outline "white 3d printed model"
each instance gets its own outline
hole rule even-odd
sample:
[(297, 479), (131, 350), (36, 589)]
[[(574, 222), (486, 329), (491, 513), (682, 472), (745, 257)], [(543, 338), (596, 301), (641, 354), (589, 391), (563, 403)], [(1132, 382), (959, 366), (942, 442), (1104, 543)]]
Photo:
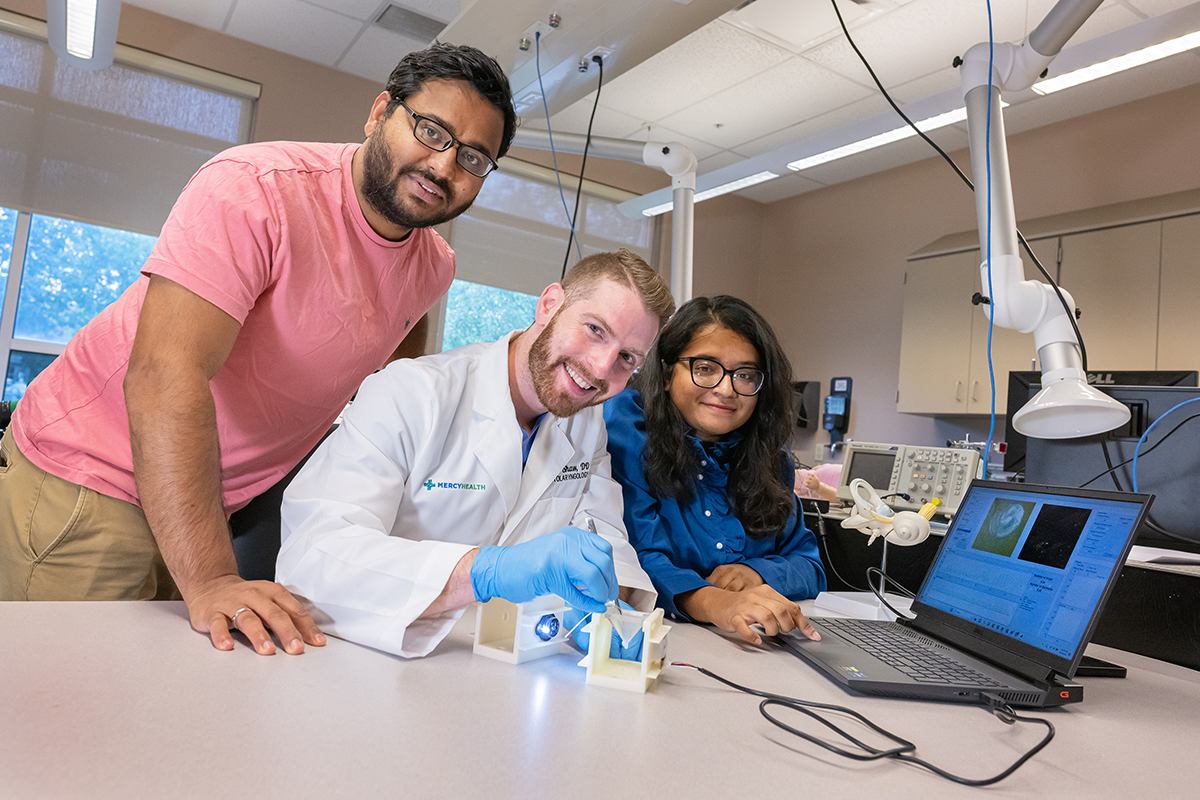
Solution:
[(549, 595), (521, 604), (514, 604), (501, 598), (495, 598), (478, 606), (473, 653), (513, 664), (519, 664), (560, 653), (567, 633), (563, 622), (566, 606), (558, 596)]
[[(593, 614), (591, 621), (582, 629), (590, 634), (589, 651), (578, 664), (587, 668), (586, 682), (590, 684), (643, 693), (658, 676), (665, 661), (666, 637), (671, 627), (663, 623), (664, 612), (660, 608), (648, 613), (626, 609), (616, 612), (610, 602), (608, 611), (604, 614)], [(643, 636), (641, 661), (614, 659), (609, 656), (614, 630), (614, 619), (618, 628), (617, 636), (624, 632), (623, 641), (628, 642), (640, 630)]]

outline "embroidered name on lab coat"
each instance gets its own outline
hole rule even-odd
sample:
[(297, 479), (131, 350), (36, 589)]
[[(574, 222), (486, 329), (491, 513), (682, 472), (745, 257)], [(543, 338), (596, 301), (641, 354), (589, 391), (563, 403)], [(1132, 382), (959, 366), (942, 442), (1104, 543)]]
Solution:
[(587, 478), (590, 473), (590, 462), (584, 461), (577, 465), (570, 465), (564, 466), (559, 475), (555, 477), (554, 483), (571, 480), (578, 480)]

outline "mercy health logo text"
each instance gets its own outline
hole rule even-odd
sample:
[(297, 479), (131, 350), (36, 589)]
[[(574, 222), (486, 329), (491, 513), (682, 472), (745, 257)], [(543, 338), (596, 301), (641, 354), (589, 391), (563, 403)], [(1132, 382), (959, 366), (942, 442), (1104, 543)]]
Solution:
[(573, 480), (579, 480), (587, 478), (590, 472), (590, 462), (584, 461), (575, 466), (571, 465), (564, 466), (559, 475), (556, 476), (554, 482), (559, 482)]
[(435, 489), (468, 490), (477, 491), (486, 490), (487, 486), (483, 484), (476, 484), (453, 482), (436, 482), (431, 479), (422, 484), (427, 491)]

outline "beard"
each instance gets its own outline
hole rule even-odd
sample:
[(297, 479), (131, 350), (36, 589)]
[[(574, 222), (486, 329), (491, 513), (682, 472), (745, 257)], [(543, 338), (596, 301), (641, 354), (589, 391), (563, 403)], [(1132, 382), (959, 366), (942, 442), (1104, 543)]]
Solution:
[(454, 197), (449, 181), (434, 176), (412, 164), (401, 167), (394, 177), (390, 177), (395, 170), (392, 155), (382, 135), (383, 125), (378, 125), (364, 145), (362, 195), (371, 208), (392, 224), (409, 229), (432, 227), (450, 220), (465, 212), (472, 204), (474, 197), (457, 207), (450, 207), (442, 212), (432, 212), (422, 216), (415, 211), (402, 205), (398, 197), (400, 182), (407, 174), (416, 174), (424, 181), (439, 188), (448, 201)]
[[(600, 403), (607, 399), (608, 382), (592, 378), (586, 369), (574, 360), (554, 355), (551, 345), (558, 314), (554, 315), (531, 345), (529, 355), (529, 368), (534, 390), (539, 402), (555, 417), (563, 418), (571, 416), (586, 408)], [(597, 390), (592, 399), (578, 399), (556, 387), (559, 367), (569, 365), (574, 372), (587, 381)]]

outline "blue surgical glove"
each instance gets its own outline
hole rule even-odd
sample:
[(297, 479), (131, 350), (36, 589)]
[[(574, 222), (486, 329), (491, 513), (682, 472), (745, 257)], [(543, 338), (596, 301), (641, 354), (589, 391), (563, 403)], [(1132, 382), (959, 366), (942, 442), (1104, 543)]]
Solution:
[(546, 595), (558, 595), (569, 605), (587, 611), (604, 612), (607, 601), (617, 598), (618, 586), (612, 554), (612, 546), (600, 536), (569, 526), (530, 541), (510, 546), (483, 546), (479, 548), (470, 571), (475, 598), (481, 602), (500, 597), (514, 603), (521, 603)]
[[(609, 657), (637, 661), (641, 659), (643, 633), (640, 629), (627, 646), (623, 646), (618, 632), (614, 629), (611, 640)], [(590, 643), (590, 633), (583, 630), (588, 623), (580, 621), (591, 615), (573, 608), (568, 608), (564, 615), (564, 623), (571, 632), (576, 645), (586, 652)], [(631, 606), (623, 601), (619, 601), (622, 609), (633, 610)]]

